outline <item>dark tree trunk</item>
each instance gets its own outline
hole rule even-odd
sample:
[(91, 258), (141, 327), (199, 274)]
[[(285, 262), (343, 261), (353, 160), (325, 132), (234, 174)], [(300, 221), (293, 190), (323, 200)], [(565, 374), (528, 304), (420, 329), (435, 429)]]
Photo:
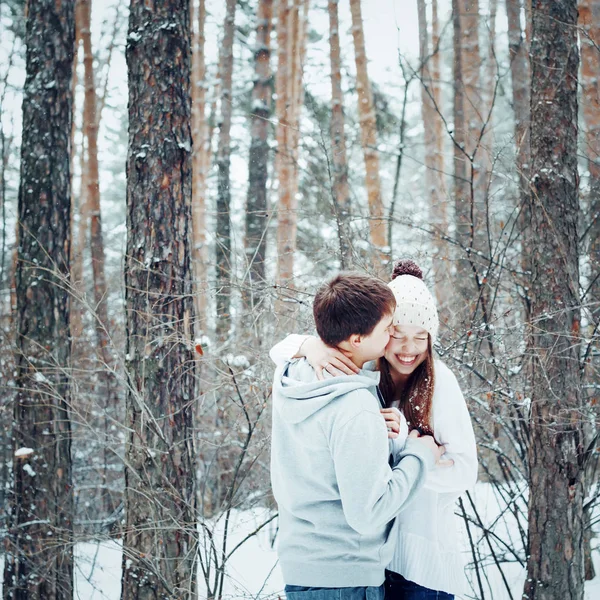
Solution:
[(190, 92), (191, 40), (189, 24), (189, 4), (187, 0), (167, 0), (149, 9), (145, 0), (131, 0), (127, 52), (129, 81), (129, 145), (127, 163), (127, 248), (125, 270), (128, 392), (126, 401), (129, 436), (126, 447), (125, 492), (126, 523), (123, 543), (122, 600), (192, 599), (196, 593), (196, 541), (195, 459), (193, 445), (194, 357), (191, 349), (193, 337), (193, 307), (191, 261), (191, 107)]
[(271, 115), (272, 95), (272, 77), (270, 69), (270, 36), (272, 24), (273, 0), (261, 0), (258, 4), (256, 42), (254, 53), (255, 65), (255, 76), (252, 96), (251, 137), (252, 138), (249, 157), (249, 183), (247, 199), (245, 244), (247, 279), (244, 283), (244, 302), (247, 309), (252, 309), (260, 300), (254, 296), (265, 284), (265, 261), (267, 242), (267, 230), (269, 219), (267, 207), (267, 189), (269, 146), (268, 142), (269, 120)]
[(73, 591), (73, 509), (69, 380), (70, 347), (68, 282), (70, 265), (70, 141), (72, 121), (72, 78), (75, 32), (74, 0), (30, 2), (26, 26), (26, 79), (24, 88), (21, 168), (18, 207), (19, 219), (16, 282), (17, 372), (13, 438), (14, 450), (10, 524), (6, 546), (3, 594), (5, 599), (71, 600)]
[(219, 138), (217, 154), (218, 178), (217, 210), (216, 225), (216, 257), (217, 291), (216, 295), (217, 311), (217, 337), (223, 341), (228, 335), (231, 322), (231, 288), (233, 272), (231, 258), (231, 231), (230, 208), (231, 192), (230, 188), (231, 138), (230, 134), (232, 113), (232, 94), (233, 52), (235, 13), (237, 0), (226, 0), (226, 12), (220, 60), (222, 67), (221, 114)]
[(534, 0), (531, 53), (531, 157), (532, 193), (528, 195), (529, 220), (525, 241), (531, 267), (530, 294), (531, 409), (530, 444), (528, 459), (529, 483), (528, 573), (524, 592), (529, 600), (582, 600), (584, 593), (583, 544), (583, 501), (581, 376), (579, 363), (580, 329), (578, 248), (577, 91), (579, 56), (577, 42), (577, 0), (550, 3), (545, 0)]

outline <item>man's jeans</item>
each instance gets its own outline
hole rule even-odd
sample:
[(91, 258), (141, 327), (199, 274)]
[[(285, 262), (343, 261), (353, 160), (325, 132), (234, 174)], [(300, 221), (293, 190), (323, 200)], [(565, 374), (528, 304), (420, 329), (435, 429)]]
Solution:
[(385, 594), (386, 600), (454, 600), (454, 596), (445, 592), (433, 590), (426, 588), (406, 579), (399, 574), (386, 570)]
[(357, 587), (335, 588), (309, 587), (286, 585), (285, 590), (287, 600), (384, 600), (384, 586), (374, 587)]

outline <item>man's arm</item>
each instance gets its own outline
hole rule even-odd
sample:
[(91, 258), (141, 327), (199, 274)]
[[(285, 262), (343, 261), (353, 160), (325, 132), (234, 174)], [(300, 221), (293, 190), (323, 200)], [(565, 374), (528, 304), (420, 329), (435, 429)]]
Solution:
[(344, 514), (351, 527), (361, 534), (372, 534), (390, 521), (413, 499), (417, 491), (424, 483), (427, 471), (434, 466), (435, 460), (433, 453), (422, 440), (409, 440), (402, 454), (403, 458), (392, 470), (387, 463), (388, 453), (387, 431), (382, 417), (377, 413), (364, 410), (343, 423), (332, 432), (331, 447)]

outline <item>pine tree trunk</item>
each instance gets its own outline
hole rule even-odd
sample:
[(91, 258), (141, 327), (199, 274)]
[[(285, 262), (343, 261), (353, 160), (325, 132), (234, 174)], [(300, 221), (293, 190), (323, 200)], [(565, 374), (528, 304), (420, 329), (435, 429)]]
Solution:
[[(436, 22), (436, 26), (432, 27), (432, 40), (434, 44), (430, 50), (425, 0), (418, 0), (419, 45), (421, 92), (421, 112), (424, 129), (425, 161), (425, 186), (428, 199), (430, 223), (436, 230), (434, 244), (436, 253), (433, 261), (436, 296), (440, 307), (446, 303), (447, 295), (446, 286), (442, 285), (447, 267), (443, 262), (444, 244), (440, 236), (447, 231), (446, 202), (443, 180), (443, 159), (440, 145), (442, 140), (441, 129), (441, 120), (439, 115), (441, 96), (439, 88), (439, 53), (436, 48), (440, 38), (433, 34), (437, 29), (437, 3), (432, 13), (432, 17)], [(437, 77), (434, 84), (434, 77), (430, 69), (430, 61)], [(437, 65), (434, 64), (434, 57), (437, 57)]]
[(489, 16), (485, 33), (487, 39), (485, 73), (483, 93), (485, 100), (485, 106), (481, 109), (483, 112), (482, 117), (484, 121), (485, 129), (482, 141), (482, 159), (484, 171), (482, 178), (482, 191), (485, 196), (485, 209), (488, 214), (490, 205), (489, 192), (492, 182), (493, 159), (495, 139), (494, 132), (494, 117), (495, 93), (498, 74), (498, 59), (496, 51), (496, 38), (497, 0), (489, 0), (488, 4)]
[[(589, 189), (586, 226), (589, 222), (586, 243), (589, 257), (590, 277), (591, 282), (584, 303), (591, 307), (591, 324), (597, 324), (600, 319), (600, 136), (600, 87), (598, 81), (600, 70), (600, 2), (596, 0), (579, 0), (579, 13), (581, 60), (581, 98), (589, 176)], [(592, 510), (585, 510), (584, 556), (586, 580), (592, 580), (596, 574), (592, 558), (591, 538), (594, 534), (591, 524)], [(599, 362), (597, 357), (593, 357), (585, 372), (586, 379), (593, 384), (597, 376)], [(594, 484), (594, 467), (597, 467), (597, 458), (592, 458), (588, 470), (587, 485)], [(593, 412), (590, 419), (592, 423), (591, 430), (595, 429), (593, 422), (595, 416)]]
[[(207, 293), (207, 272), (208, 260), (206, 228), (206, 196), (207, 190), (206, 181), (210, 164), (210, 148), (208, 144), (208, 125), (206, 117), (206, 76), (205, 53), (205, 33), (206, 9), (205, 0), (198, 0), (197, 27), (199, 31), (193, 33), (192, 78), (192, 135), (193, 139), (192, 172), (193, 260), (193, 267), (195, 286), (196, 325), (199, 331), (206, 331)], [(195, 15), (193, 8), (195, 1), (191, 1), (190, 8), (192, 28)]]
[(221, 111), (219, 140), (217, 154), (218, 176), (217, 213), (216, 226), (216, 251), (217, 291), (216, 295), (217, 309), (217, 336), (222, 342), (228, 336), (231, 320), (231, 288), (233, 274), (231, 248), (231, 224), (230, 213), (231, 191), (230, 173), (232, 100), (233, 52), (236, 0), (227, 0), (220, 60), (222, 66), (221, 81)]
[(260, 303), (260, 291), (265, 285), (265, 263), (267, 244), (267, 231), (269, 220), (267, 201), (267, 188), (269, 147), (268, 138), (272, 99), (272, 77), (270, 67), (271, 50), (270, 46), (273, 6), (273, 0), (259, 0), (257, 15), (256, 41), (254, 50), (255, 70), (254, 86), (252, 94), (251, 143), (249, 157), (249, 182), (247, 198), (245, 244), (247, 280), (244, 284), (243, 298), (246, 309), (250, 310)]
[[(292, 166), (291, 161), (291, 141), (290, 122), (292, 117), (291, 112), (290, 82), (294, 79), (293, 62), (289, 47), (293, 38), (293, 31), (289, 31), (290, 21), (290, 16), (293, 12), (287, 2), (279, 2), (277, 25), (278, 63), (276, 77), (276, 86), (277, 98), (276, 102), (277, 128), (277, 144), (276, 167), (279, 188), (277, 238), (277, 285), (285, 288), (290, 284), (293, 277), (293, 258), (295, 250), (296, 215), (295, 206), (295, 200), (292, 196), (291, 189)], [(285, 308), (284, 304), (278, 308)]]
[(331, 134), (332, 159), (334, 180), (333, 185), (333, 199), (338, 231), (341, 268), (348, 269), (352, 264), (351, 203), (348, 182), (348, 169), (345, 133), (344, 129), (345, 125), (342, 84), (341, 79), (341, 67), (338, 8), (339, 0), (328, 0), (328, 6), (330, 33), (330, 52), (332, 103)]
[(486, 152), (482, 142), (485, 131), (485, 117), (488, 106), (483, 97), (480, 72), (481, 62), (479, 39), (479, 0), (457, 0), (453, 2), (454, 12), (454, 27), (455, 69), (460, 68), (460, 76), (455, 79), (455, 86), (462, 86), (461, 99), (462, 113), (454, 123), (455, 140), (459, 145), (455, 150), (455, 166), (457, 161), (464, 163), (455, 174), (460, 191), (455, 196), (459, 257), (457, 261), (456, 287), (459, 292), (459, 308), (463, 313), (461, 320), (462, 324), (474, 322), (478, 313), (483, 322), (489, 322), (488, 306), (489, 286), (487, 276), (491, 252), (490, 241), (490, 228), (487, 197), (487, 166)]
[[(582, 70), (581, 68), (582, 105), (583, 118), (586, 130), (585, 134), (587, 161), (589, 173), (589, 207), (588, 211), (590, 224), (589, 239), (589, 254), (592, 280), (596, 278), (588, 293), (589, 299), (592, 303), (600, 301), (600, 114), (600, 2), (596, 0), (581, 0), (579, 10)], [(599, 321), (597, 317), (600, 312), (597, 308), (595, 321)]]
[(472, 288), (468, 283), (472, 273), (467, 251), (470, 246), (471, 232), (470, 188), (467, 170), (469, 161), (466, 149), (467, 145), (465, 105), (465, 98), (463, 82), (463, 65), (464, 59), (462, 51), (462, 20), (460, 14), (460, 0), (452, 0), (453, 16), (453, 101), (454, 143), (453, 147), (454, 177), (454, 202), (457, 240), (459, 244), (456, 266), (456, 274), (458, 301), (462, 304), (465, 298), (470, 296)]
[(102, 395), (105, 414), (105, 437), (103, 447), (104, 457), (102, 495), (105, 514), (110, 515), (114, 510), (115, 506), (109, 489), (112, 470), (109, 465), (114, 462), (108, 432), (111, 420), (117, 419), (118, 399), (118, 385), (114, 372), (115, 365), (112, 353), (107, 298), (108, 292), (105, 274), (105, 256), (102, 232), (100, 199), (98, 152), (99, 113), (93, 62), (91, 35), (91, 0), (80, 0), (81, 12), (81, 36), (83, 44), (83, 55), (85, 82), (83, 130), (87, 140), (87, 192), (86, 196), (89, 209), (90, 225), (90, 248), (92, 267), (95, 313), (93, 314), (99, 357), (102, 363), (99, 377), (102, 383)]
[[(377, 151), (377, 141), (376, 116), (372, 92), (367, 70), (367, 62), (361, 11), (361, 0), (350, 0), (357, 78), (358, 108), (361, 131), (361, 138), (366, 169), (366, 185), (370, 218), (370, 229), (371, 241), (377, 252), (377, 258), (389, 261), (387, 233), (384, 218), (384, 212), (379, 171), (379, 157)], [(380, 269), (383, 265), (376, 265), (376, 270)]]
[[(71, 302), (70, 319), (70, 328), (72, 339), (72, 354), (77, 354), (76, 348), (83, 332), (83, 303), (78, 300), (84, 296), (83, 281), (83, 260), (81, 248), (79, 247), (76, 223), (81, 214), (80, 210), (83, 197), (83, 193), (76, 194), (72, 182), (71, 187), (72, 196), (71, 209), (71, 282), (75, 300)], [(75, 115), (78, 109), (76, 101), (76, 93), (78, 82), (78, 76), (77, 71), (80, 41), (81, 41), (82, 15), (81, 0), (75, 0), (75, 41), (72, 83), (73, 113), (71, 135), (71, 161), (70, 165), (71, 173), (75, 171), (74, 166), (75, 160), (78, 154), (75, 139), (77, 127)], [(80, 157), (84, 152), (82, 144)], [(82, 175), (79, 180), (82, 181)]]
[[(291, 101), (291, 114), (290, 125), (292, 170), (291, 195), (294, 200), (296, 211), (297, 209), (297, 197), (299, 185), (299, 150), (301, 113), (304, 102), (303, 76), (308, 32), (308, 20), (309, 0), (295, 0), (291, 18), (294, 25), (294, 35), (290, 49), (290, 54), (293, 62), (290, 97)], [(294, 232), (294, 241), (297, 236)]]
[(71, 600), (73, 592), (73, 502), (69, 379), (70, 347), (68, 282), (70, 269), (70, 140), (72, 124), (72, 77), (75, 34), (74, 0), (30, 2), (26, 23), (26, 78), (24, 87), (21, 165), (18, 207), (18, 242), (16, 271), (17, 395), (14, 406), (13, 447), (13, 482), (9, 531), (6, 538), (3, 595), (4, 599), (53, 600)]
[(577, 43), (577, 0), (549, 3), (544, 0), (534, 0), (531, 57), (531, 153), (532, 193), (528, 195), (530, 220), (525, 239), (532, 270), (529, 290), (531, 306), (531, 393), (530, 442), (528, 461), (529, 484), (528, 569), (524, 592), (529, 600), (582, 600), (584, 595), (583, 526), (582, 422), (581, 379), (579, 363), (580, 335), (580, 312), (577, 220), (579, 214), (577, 156), (577, 90), (579, 57)]
[(191, 103), (190, 96), (191, 40), (188, 0), (166, 0), (149, 11), (144, 0), (131, 0), (128, 41), (126, 52), (129, 84), (129, 145), (127, 163), (127, 245), (125, 271), (128, 392), (126, 402), (129, 437), (126, 444), (125, 495), (126, 523), (123, 544), (121, 600), (157, 600), (161, 598), (191, 599), (196, 597), (196, 563), (197, 541), (193, 415), (195, 368), (191, 341), (194, 336), (191, 253)]
[(519, 189), (522, 208), (526, 205), (526, 197), (529, 192), (529, 167), (530, 155), (529, 148), (530, 144), (529, 139), (530, 133), (529, 129), (530, 95), (530, 73), (528, 49), (526, 44), (526, 40), (521, 28), (521, 0), (506, 0), (506, 6), (508, 21), (508, 29), (510, 64), (512, 83), (512, 97), (515, 116), (515, 138), (517, 153), (516, 167), (519, 179)]

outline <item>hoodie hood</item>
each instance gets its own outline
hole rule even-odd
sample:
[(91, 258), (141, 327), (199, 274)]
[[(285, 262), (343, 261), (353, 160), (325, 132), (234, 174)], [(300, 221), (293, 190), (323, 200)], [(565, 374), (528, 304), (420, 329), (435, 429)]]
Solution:
[(276, 371), (273, 389), (273, 400), (275, 409), (279, 412), (282, 418), (289, 423), (299, 423), (310, 417), (337, 398), (358, 389), (369, 389), (377, 397), (376, 387), (379, 382), (379, 373), (362, 369), (357, 375), (350, 376), (344, 375), (334, 377), (326, 372), (324, 380), (318, 380), (315, 372), (306, 359), (300, 359), (285, 364)]

